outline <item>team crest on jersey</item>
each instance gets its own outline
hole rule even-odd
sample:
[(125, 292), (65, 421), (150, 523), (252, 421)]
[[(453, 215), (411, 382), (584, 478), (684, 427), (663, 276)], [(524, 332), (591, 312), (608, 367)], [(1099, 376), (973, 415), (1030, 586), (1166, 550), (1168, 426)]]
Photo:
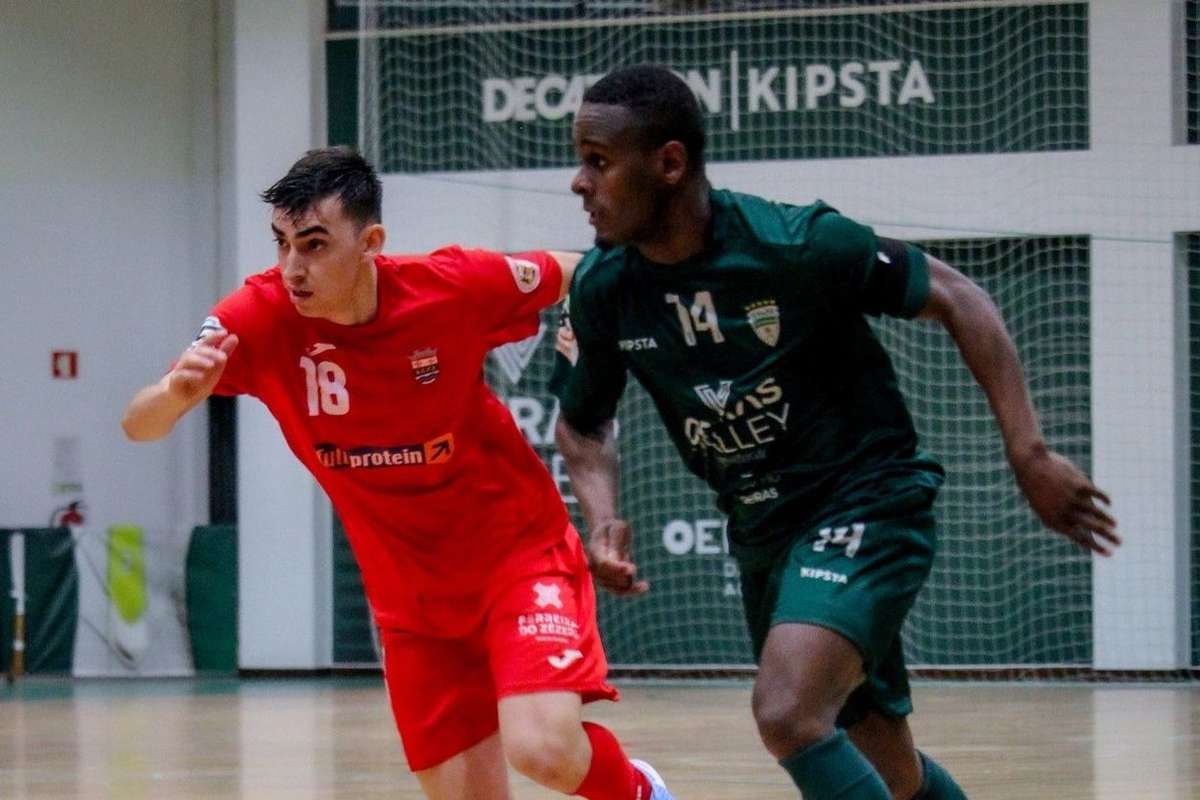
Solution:
[(778, 305), (774, 299), (755, 301), (746, 307), (747, 317), (754, 332), (762, 342), (773, 347), (778, 343), (780, 332), (780, 317)]
[(506, 260), (509, 266), (519, 291), (527, 294), (536, 290), (541, 281), (541, 271), (539, 265), (531, 261), (505, 256)]
[(410, 361), (416, 381), (421, 384), (426, 385), (431, 384), (439, 377), (440, 371), (436, 348), (426, 348), (415, 351), (410, 354)]

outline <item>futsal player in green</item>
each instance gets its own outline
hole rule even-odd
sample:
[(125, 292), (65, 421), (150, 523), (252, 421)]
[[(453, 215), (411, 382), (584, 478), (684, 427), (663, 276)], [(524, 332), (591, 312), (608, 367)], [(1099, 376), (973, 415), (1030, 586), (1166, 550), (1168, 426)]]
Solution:
[(901, 624), (930, 571), (936, 547), (933, 503), (944, 476), (940, 465), (921, 449), (889, 359), (865, 319), (878, 314), (935, 320), (947, 329), (990, 402), (1018, 485), (1045, 526), (1104, 556), (1120, 543), (1105, 495), (1043, 440), (1013, 343), (989, 295), (957, 271), (908, 243), (884, 238), (819, 202), (802, 208), (712, 188), (705, 177), (702, 114), (686, 83), (664, 68), (642, 66), (616, 70), (587, 90), (572, 131), (580, 165), (573, 182), (599, 244), (580, 264), (569, 299), (569, 330), (560, 331), (561, 358), (553, 386), (562, 403), (557, 436), (588, 526), (590, 563), (599, 584), (620, 595), (646, 592), (631, 557), (631, 530), (620, 516), (613, 418), (629, 372), (647, 389), (686, 465), (713, 488), (728, 519), (729, 547), (741, 566), (744, 608), (759, 669), (753, 692), (753, 712), (762, 740), (808, 800), (947, 799), (965, 796), (943, 767), (916, 750), (906, 718), (912, 709), (900, 637)]

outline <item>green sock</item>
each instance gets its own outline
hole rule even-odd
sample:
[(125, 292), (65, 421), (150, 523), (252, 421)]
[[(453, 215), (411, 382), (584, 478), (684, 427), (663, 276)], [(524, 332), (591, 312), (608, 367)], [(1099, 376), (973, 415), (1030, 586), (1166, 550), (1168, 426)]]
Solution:
[(781, 766), (786, 770), (806, 800), (890, 800), (891, 796), (883, 780), (871, 764), (849, 740), (844, 730), (838, 730), (831, 736), (796, 752), (780, 761)]
[(943, 767), (924, 753), (919, 753), (923, 768), (924, 775), (921, 789), (914, 800), (967, 800), (965, 793)]

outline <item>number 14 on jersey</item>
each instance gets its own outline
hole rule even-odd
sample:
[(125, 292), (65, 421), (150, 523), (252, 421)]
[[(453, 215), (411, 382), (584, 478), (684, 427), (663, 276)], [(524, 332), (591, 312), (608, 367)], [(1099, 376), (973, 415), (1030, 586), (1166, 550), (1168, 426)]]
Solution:
[(695, 294), (694, 299), (690, 306), (685, 304), (678, 295), (671, 293), (665, 294), (665, 301), (675, 307), (686, 345), (697, 346), (697, 333), (709, 332), (714, 343), (722, 343), (724, 339), (718, 324), (718, 319), (711, 293), (707, 291), (700, 291)]

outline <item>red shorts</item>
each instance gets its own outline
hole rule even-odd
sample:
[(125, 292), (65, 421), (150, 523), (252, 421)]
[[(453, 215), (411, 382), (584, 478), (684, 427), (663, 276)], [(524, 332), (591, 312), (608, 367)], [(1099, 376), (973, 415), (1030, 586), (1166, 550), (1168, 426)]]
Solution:
[(580, 694), (585, 703), (600, 699), (617, 700), (617, 692), (605, 682), (607, 663), (596, 624), (594, 590), (580, 538), (571, 526), (562, 540), (536, 556), (499, 572), (482, 599), (485, 609), (482, 623), (464, 637), (442, 638), (399, 630), (382, 630), (384, 673), (390, 701), (411, 771), (429, 769), (485, 739), (498, 730), (497, 701), (504, 696), (545, 691), (568, 691)]

